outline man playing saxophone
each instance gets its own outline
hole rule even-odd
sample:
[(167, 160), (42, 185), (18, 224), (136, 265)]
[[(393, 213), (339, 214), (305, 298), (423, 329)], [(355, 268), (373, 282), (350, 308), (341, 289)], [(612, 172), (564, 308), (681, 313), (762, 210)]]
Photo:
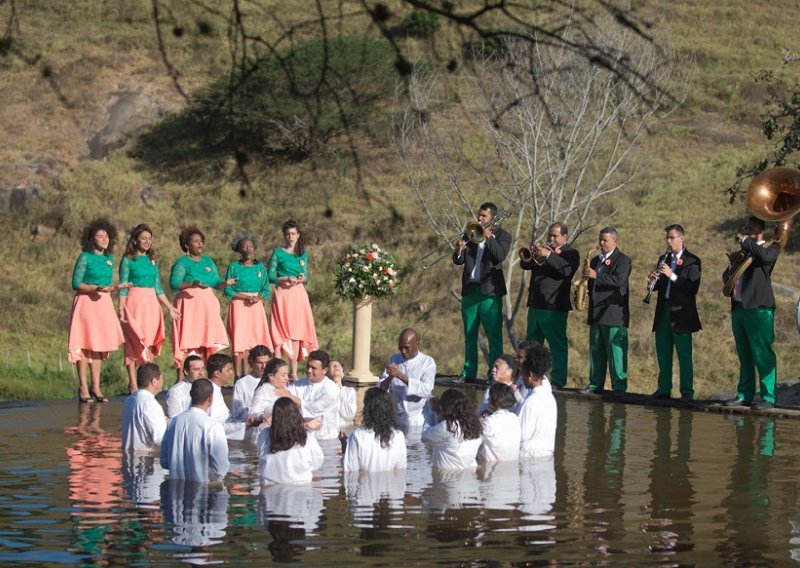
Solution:
[(532, 244), (531, 249), (521, 249), (520, 254), (520, 268), (531, 271), (531, 278), (529, 288), (526, 340), (533, 340), (543, 345), (546, 339), (552, 355), (553, 362), (550, 382), (553, 387), (562, 388), (566, 385), (568, 373), (568, 354), (567, 321), (569, 312), (572, 308), (570, 297), (570, 288), (572, 279), (580, 263), (579, 253), (568, 245), (568, 228), (564, 223), (555, 222), (548, 229), (547, 246), (537, 243)]
[(599, 394), (603, 392), (607, 368), (611, 377), (611, 384), (615, 398), (622, 398), (627, 389), (627, 350), (628, 346), (627, 331), (629, 323), (629, 290), (628, 281), (631, 270), (631, 259), (620, 251), (617, 246), (619, 232), (611, 226), (600, 230), (599, 239), (600, 254), (592, 259), (589, 267), (584, 269), (583, 276), (589, 279), (589, 297), (588, 320), (590, 327), (589, 347), (590, 351), (589, 385), (581, 391), (585, 394)]
[(692, 333), (702, 329), (696, 304), (696, 298), (699, 288), (701, 276), (701, 259), (684, 248), (684, 229), (679, 223), (665, 227), (667, 248), (667, 252), (655, 270), (648, 275), (647, 281), (652, 290), (658, 293), (653, 325), (657, 361), (659, 366), (658, 386), (652, 397), (656, 399), (669, 399), (671, 395), (672, 379), (673, 349), (677, 352), (680, 375), (680, 385), (681, 401), (691, 401), (693, 397)]

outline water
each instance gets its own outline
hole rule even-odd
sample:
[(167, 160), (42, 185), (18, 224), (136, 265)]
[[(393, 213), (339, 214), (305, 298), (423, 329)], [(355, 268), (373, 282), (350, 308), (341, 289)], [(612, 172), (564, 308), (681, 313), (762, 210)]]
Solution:
[(408, 472), (343, 477), (337, 458), (338, 443), (326, 448), (327, 462), (313, 486), (258, 489), (254, 446), (231, 443), (232, 471), (222, 488), (167, 482), (156, 457), (142, 456), (130, 461), (120, 452), (121, 399), (106, 405), (81, 405), (65, 401), (6, 407), (0, 414), (0, 565), (112, 565), (241, 564), (300, 561), (307, 565), (539, 565), (557, 562), (567, 564), (768, 565), (789, 563), (800, 556), (800, 517), (798, 503), (798, 421), (721, 415), (559, 398), (559, 426), (556, 459), (504, 465), (475, 472), (436, 474), (430, 471), (427, 450), (411, 438)]

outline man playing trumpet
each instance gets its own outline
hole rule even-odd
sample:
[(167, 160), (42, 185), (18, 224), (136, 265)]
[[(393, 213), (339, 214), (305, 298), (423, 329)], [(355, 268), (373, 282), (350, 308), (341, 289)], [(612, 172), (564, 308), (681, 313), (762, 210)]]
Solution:
[(572, 308), (570, 297), (571, 281), (580, 263), (579, 253), (568, 245), (568, 228), (564, 223), (556, 222), (549, 226), (547, 245), (536, 243), (532, 244), (530, 249), (520, 249), (520, 268), (532, 272), (529, 288), (526, 339), (543, 344), (546, 339), (552, 355), (553, 365), (550, 379), (552, 386), (562, 388), (566, 385), (568, 369), (568, 355), (567, 322), (569, 312)]
[(658, 292), (653, 327), (655, 334), (656, 357), (659, 367), (658, 386), (652, 397), (658, 399), (669, 399), (671, 395), (672, 379), (673, 348), (677, 353), (680, 373), (680, 385), (681, 401), (692, 401), (693, 394), (692, 333), (701, 330), (701, 325), (696, 304), (696, 296), (699, 289), (701, 274), (701, 262), (699, 258), (684, 248), (684, 230), (681, 225), (673, 224), (665, 228), (666, 235), (667, 251), (656, 269), (648, 275), (647, 282), (653, 291)]

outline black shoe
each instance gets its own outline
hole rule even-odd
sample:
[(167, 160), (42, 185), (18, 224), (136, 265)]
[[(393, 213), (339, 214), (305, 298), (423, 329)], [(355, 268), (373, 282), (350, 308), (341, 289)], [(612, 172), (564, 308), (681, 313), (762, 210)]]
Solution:
[(104, 396), (96, 394), (93, 390), (89, 391), (91, 397), (98, 403), (108, 403), (109, 399)]
[(625, 391), (614, 390), (612, 393), (612, 396), (615, 401), (619, 401), (623, 399), (626, 395)]
[(670, 394), (664, 393), (662, 392), (657, 390), (652, 395), (651, 393), (650, 398), (657, 400), (667, 400), (671, 399), (671, 398)]
[(680, 398), (681, 401), (684, 402), (692, 402), (693, 400), (693, 395), (689, 394), (682, 394)]
[(755, 403), (750, 406), (754, 410), (769, 410), (774, 408), (775, 407), (774, 403), (766, 401), (760, 401), (762, 402)]
[(738, 396), (730, 400), (722, 401), (722, 405), (727, 407), (738, 406), (745, 406), (749, 405), (747, 404), (742, 397)]
[(593, 395), (601, 395), (603, 391), (601, 390), (603, 389), (595, 389), (594, 387), (590, 386), (579, 391), (580, 394)]

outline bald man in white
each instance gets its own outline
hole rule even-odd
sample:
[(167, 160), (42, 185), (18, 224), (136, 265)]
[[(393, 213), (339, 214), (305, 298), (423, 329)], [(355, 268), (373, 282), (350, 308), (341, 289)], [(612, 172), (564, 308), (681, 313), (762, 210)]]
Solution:
[(389, 392), (392, 397), (395, 408), (397, 423), (401, 428), (421, 427), (424, 423), (423, 409), (433, 390), (436, 372), (436, 364), (433, 358), (419, 351), (419, 338), (417, 333), (414, 329), (406, 328), (400, 334), (398, 341), (399, 352), (393, 355), (389, 360), (381, 376), (380, 388)]

